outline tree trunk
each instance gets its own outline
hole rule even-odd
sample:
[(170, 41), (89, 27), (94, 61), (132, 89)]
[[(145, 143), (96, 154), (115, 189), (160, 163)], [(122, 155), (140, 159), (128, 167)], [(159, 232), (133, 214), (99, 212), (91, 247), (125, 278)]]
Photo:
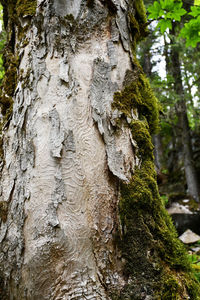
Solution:
[[(186, 101), (184, 95), (184, 90), (182, 80), (181, 71), (181, 67), (178, 50), (177, 51), (177, 46), (173, 44), (173, 40), (172, 39), (171, 52), (171, 68), (172, 74), (174, 81), (174, 89), (178, 98), (177, 102), (175, 107), (179, 122), (178, 121), (180, 128), (181, 132), (181, 136), (183, 148), (183, 157), (185, 170), (186, 180), (188, 188), (188, 193), (198, 202), (200, 201), (199, 197), (200, 191), (198, 179), (194, 164), (191, 143), (189, 123), (188, 121)], [(172, 30), (172, 34), (175, 38), (175, 24)]]
[[(0, 239), (0, 298), (8, 300), (75, 299), (164, 299), (172, 294), (183, 299), (189, 295), (198, 295), (198, 288), (189, 267), (183, 247), (177, 240), (171, 223), (164, 210), (156, 187), (152, 153), (153, 149), (148, 129), (152, 131), (156, 125), (157, 107), (149, 86), (131, 51), (132, 46), (144, 33), (145, 17), (141, 1), (100, 1), (68, 0), (8, 1), (1, 0), (4, 7), (4, 20), (8, 33), (8, 43), (5, 58), (6, 71), (1, 98), (2, 111), (4, 115), (3, 134), (3, 163), (1, 175), (1, 191), (0, 214), (1, 218)], [(138, 96), (144, 102), (137, 104)]]
[(164, 155), (163, 152), (163, 148), (161, 136), (160, 134), (157, 134), (153, 136), (153, 143), (155, 148), (154, 151), (155, 160), (155, 164), (157, 171), (158, 174), (162, 173), (163, 165), (164, 167), (163, 159)]

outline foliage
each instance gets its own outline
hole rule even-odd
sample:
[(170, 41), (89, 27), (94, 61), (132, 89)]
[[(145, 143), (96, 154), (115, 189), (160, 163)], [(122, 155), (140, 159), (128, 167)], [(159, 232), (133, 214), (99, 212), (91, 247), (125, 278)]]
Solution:
[(189, 22), (185, 23), (185, 24), (181, 31), (180, 36), (184, 38), (186, 38), (187, 42), (186, 41), (186, 46), (189, 46), (196, 47), (197, 43), (200, 42), (200, 30), (199, 32), (200, 24), (200, 7), (196, 6), (192, 7), (191, 8), (191, 12), (188, 14), (191, 15), (193, 17)]
[(157, 1), (154, 1), (153, 5), (149, 6), (148, 10), (150, 19), (158, 21), (157, 28), (160, 28), (162, 34), (168, 29), (172, 29), (172, 23), (176, 21), (176, 22), (180, 22), (183, 16), (187, 15), (187, 19), (184, 23), (184, 27), (180, 30), (179, 37), (182, 37), (186, 39), (186, 46), (190, 46), (195, 47), (200, 41), (200, 12), (199, 1), (195, 1), (195, 6), (191, 6), (191, 10), (189, 13), (182, 7), (184, 3), (180, 0), (161, 0)]
[(158, 1), (155, 1), (152, 6), (149, 7), (148, 10), (150, 14), (149, 17), (151, 19), (159, 19), (159, 21), (157, 27), (160, 27), (162, 33), (164, 33), (165, 32), (167, 28), (172, 28), (172, 22), (173, 20), (178, 21), (180, 21), (182, 16), (186, 14), (186, 10), (182, 8), (182, 4), (180, 1), (168, 0), (162, 0)]

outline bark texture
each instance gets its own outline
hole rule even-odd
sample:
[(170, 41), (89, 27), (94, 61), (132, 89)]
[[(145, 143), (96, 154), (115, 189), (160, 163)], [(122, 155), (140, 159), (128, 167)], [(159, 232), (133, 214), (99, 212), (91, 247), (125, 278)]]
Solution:
[[(111, 1), (57, 0), (19, 1), (3, 1), (5, 22), (9, 35), (7, 61), (17, 59), (15, 64), (16, 80), (9, 94), (5, 91), (8, 80), (4, 84), (1, 104), (4, 109), (3, 146), (4, 158), (1, 175), (1, 197), (0, 208), (1, 216), (0, 239), (0, 291), (1, 299), (33, 300), (50, 299), (54, 300), (65, 299), (160, 299), (158, 282), (152, 277), (154, 273), (161, 280), (165, 267), (160, 258), (155, 264), (154, 258), (160, 256), (151, 254), (149, 250), (153, 242), (156, 251), (156, 243), (142, 217), (131, 215), (131, 222), (135, 219), (135, 228), (139, 223), (142, 227), (126, 236), (128, 225), (123, 225), (119, 216), (118, 207), (121, 183), (128, 187), (135, 169), (141, 167), (141, 158), (131, 128), (130, 123), (138, 119), (137, 109), (131, 109), (127, 114), (112, 106), (114, 94), (135, 79), (134, 70), (138, 70), (131, 48), (141, 30), (135, 18), (144, 23), (139, 13), (140, 2), (116, 0)], [(142, 274), (139, 269), (141, 256), (135, 255), (139, 260), (133, 260), (134, 252), (138, 254), (143, 241), (142, 229), (145, 236), (145, 248)], [(189, 293), (189, 284), (183, 284), (183, 288), (177, 293), (186, 297)], [(130, 244), (132, 235), (136, 239), (128, 251), (123, 250), (126, 240)], [(132, 262), (135, 275), (126, 269), (128, 259)], [(10, 78), (10, 64), (7, 65), (6, 78)], [(145, 273), (146, 260), (151, 268)], [(167, 289), (161, 281), (163, 292), (167, 293)], [(148, 131), (145, 124), (143, 131), (149, 137)], [(127, 79), (127, 69), (132, 75)], [(173, 274), (172, 283), (177, 283)], [(187, 270), (179, 266), (181, 272)], [(180, 275), (180, 282), (185, 275)]]

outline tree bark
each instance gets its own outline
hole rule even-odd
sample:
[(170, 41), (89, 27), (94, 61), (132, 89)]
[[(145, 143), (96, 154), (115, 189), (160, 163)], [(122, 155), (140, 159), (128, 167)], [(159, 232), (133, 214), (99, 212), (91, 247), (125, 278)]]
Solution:
[[(1, 175), (1, 190), (0, 213), (1, 218), (0, 239), (0, 299), (34, 300), (43, 299), (159, 299), (168, 293), (172, 284), (178, 285), (177, 294), (185, 297), (198, 289), (190, 271), (182, 246), (176, 239), (171, 223), (165, 213), (158, 195), (152, 163), (152, 148), (148, 131), (147, 116), (138, 120), (138, 110), (132, 107), (128, 113), (112, 107), (115, 92), (125, 89), (124, 82), (137, 81), (136, 72), (142, 72), (134, 61), (132, 50), (132, 43), (139, 29), (133, 21), (137, 19), (142, 29), (144, 15), (139, 14), (138, 2), (130, 1), (70, 1), (7, 1), (1, 0), (4, 7), (4, 19), (8, 34), (7, 54), (5, 58), (6, 73), (1, 98), (2, 109), (4, 113), (3, 142), (4, 157)], [(8, 79), (13, 78), (13, 69), (17, 80), (8, 91)], [(141, 138), (145, 138), (149, 153), (137, 148), (145, 142)], [(139, 123), (142, 131), (138, 133), (138, 141), (133, 140)]]

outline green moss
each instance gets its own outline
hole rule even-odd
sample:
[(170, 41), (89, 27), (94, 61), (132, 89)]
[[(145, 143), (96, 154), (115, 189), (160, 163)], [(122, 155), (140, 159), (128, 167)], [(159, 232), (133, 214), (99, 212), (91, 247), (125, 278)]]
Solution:
[(4, 10), (4, 21), (6, 26), (8, 23), (8, 19), (9, 19), (13, 22), (19, 24), (19, 22), (17, 22), (17, 18), (20, 17), (28, 16), (32, 16), (35, 14), (37, 5), (37, 1), (35, 0), (2, 0), (0, 1), (3, 6)]
[(126, 77), (133, 77), (133, 81), (130, 84), (126, 85), (124, 89), (120, 92), (115, 93), (114, 97), (113, 108), (116, 108), (123, 112), (127, 116), (131, 117), (131, 113), (132, 109), (137, 108), (139, 113), (139, 117), (142, 117), (146, 119), (149, 125), (150, 133), (154, 133), (158, 130), (159, 126), (159, 108), (158, 101), (153, 92), (151, 88), (148, 80), (144, 74), (139, 70), (139, 74), (131, 75), (131, 71), (127, 71)]
[(6, 222), (7, 218), (8, 208), (8, 203), (5, 201), (0, 201), (0, 217), (3, 222)]
[(161, 200), (159, 196), (156, 180), (156, 175), (153, 162), (149, 159), (144, 161), (141, 167), (136, 170), (129, 184), (122, 184), (121, 189), (120, 214), (127, 231), (128, 229), (132, 230), (135, 223), (134, 219), (136, 215), (144, 221), (147, 226), (146, 230), (148, 230), (153, 239), (156, 244), (157, 253), (161, 260), (169, 265), (174, 269), (179, 269), (185, 270), (189, 268), (189, 263), (185, 254), (185, 249), (182, 244), (177, 238), (177, 235), (171, 220), (164, 208)]
[(30, 23), (30, 17), (29, 19), (29, 24), (23, 27), (21, 24), (21, 22), (20, 18), (30, 16), (28, 17), (34, 16), (36, 11), (37, 4), (37, 0), (0, 0), (1, 3), (3, 7), (3, 9), (4, 25), (8, 35), (8, 43), (14, 50), (15, 39), (15, 35), (17, 36), (18, 40), (18, 41), (22, 41), (25, 35), (25, 33), (29, 27)]
[(133, 139), (136, 141), (139, 148), (139, 152), (138, 155), (142, 158), (146, 157), (153, 158), (153, 151), (154, 147), (152, 143), (152, 139), (150, 134), (149, 131), (149, 127), (147, 122), (145, 121), (135, 120), (131, 122), (130, 126), (132, 133)]
[(0, 100), (1, 112), (3, 115), (3, 119), (1, 120), (0, 139), (0, 159), (3, 160), (3, 136), (2, 129), (9, 119), (12, 114), (13, 102), (13, 98), (17, 84), (18, 78), (18, 68), (20, 60), (17, 54), (17, 50), (19, 46), (16, 42), (16, 37), (19, 44), (20, 42), (20, 47), (25, 46), (27, 42), (25, 34), (29, 27), (30, 23), (30, 19), (29, 17), (29, 24), (23, 27), (22, 28), (20, 18), (27, 16), (32, 16), (35, 14), (37, 2), (36, 0), (0, 0), (3, 7), (3, 12), (4, 26), (7, 32), (7, 44), (5, 45), (3, 57), (5, 72), (4, 77), (2, 81), (0, 92)]
[[(177, 238), (177, 234), (171, 220), (164, 207), (158, 192), (154, 162), (151, 134), (157, 130), (158, 126), (158, 114), (159, 106), (146, 78), (139, 69), (139, 75), (135, 72), (129, 73), (125, 78), (124, 83), (125, 87), (122, 91), (115, 94), (113, 107), (122, 111), (124, 116), (129, 116), (131, 119), (131, 111), (138, 108), (139, 116), (139, 120), (132, 120), (129, 125), (133, 138), (137, 142), (138, 148), (138, 154), (141, 160), (141, 165), (135, 171), (129, 183), (121, 183), (121, 199), (119, 205), (119, 211), (121, 219), (122, 229), (123, 234), (118, 243), (126, 263), (124, 272), (131, 283), (125, 287), (118, 299), (141, 299), (142, 286), (146, 286), (150, 294), (154, 295), (155, 299), (184, 299), (183, 296), (191, 293), (191, 287), (193, 284), (193, 289), (200, 292), (199, 287), (195, 279), (190, 266), (184, 246)], [(142, 282), (136, 290), (137, 281)], [(190, 281), (185, 279), (190, 273)], [(196, 296), (190, 299), (198, 299)], [(133, 292), (133, 297), (129, 295)]]
[(160, 258), (161, 256), (162, 261), (164, 261), (174, 270), (181, 271), (179, 270), (187, 271), (191, 270), (189, 261), (187, 257), (186, 250), (184, 246), (181, 241), (177, 239), (177, 233), (172, 222), (171, 218), (163, 207), (162, 207), (157, 211), (157, 215), (155, 215), (156, 219), (156, 229), (155, 233), (157, 238), (159, 242), (159, 247), (158, 247)]
[(142, 0), (138, 0), (131, 3), (134, 6), (130, 7), (129, 17), (128, 15), (128, 17), (130, 29), (132, 37), (132, 44), (134, 51), (136, 48), (137, 42), (141, 41), (145, 37), (148, 35), (147, 22), (146, 11)]
[(195, 282), (193, 279), (193, 272), (192, 274), (188, 273), (189, 274), (184, 274), (184, 278), (183, 283), (186, 287), (188, 294), (189, 295), (191, 300), (199, 300), (200, 298), (200, 294), (199, 283), (198, 285), (196, 280)]
[[(5, 73), (0, 94), (0, 103), (3, 115), (9, 117), (12, 112), (12, 106), (13, 102), (12, 98), (14, 94), (17, 84), (17, 80), (18, 76), (17, 72), (19, 64), (19, 57), (14, 53), (17, 47), (15, 37), (16, 31), (18, 34), (18, 41), (22, 41), (29, 26), (29, 24), (22, 28), (19, 18), (26, 16), (31, 16), (35, 14), (37, 2), (36, 0), (0, 0), (3, 6), (4, 12), (4, 24), (8, 34), (7, 43), (4, 53), (3, 57), (4, 63)], [(24, 38), (23, 46), (27, 44), (27, 40)], [(17, 26), (17, 31), (15, 27), (15, 26)]]
[(144, 0), (136, 0), (138, 1), (134, 1), (135, 8), (136, 12), (135, 15), (137, 19), (140, 24), (147, 24), (147, 20), (146, 11), (143, 1)]
[(1, 112), (3, 116), (7, 116), (6, 117), (5, 119), (9, 119), (8, 118), (12, 113), (13, 100), (12, 97), (9, 97), (4, 94), (2, 96), (0, 93), (0, 100)]
[(129, 21), (131, 33), (133, 38), (132, 44), (134, 51), (136, 48), (137, 43), (141, 38), (140, 27), (138, 22), (137, 22), (135, 17), (130, 13), (129, 14)]
[(16, 4), (16, 12), (19, 17), (30, 16), (36, 15), (35, 14), (37, 5), (37, 1), (35, 0), (18, 0)]
[(164, 277), (164, 282), (162, 296), (162, 300), (177, 300), (188, 299), (188, 295), (189, 296), (191, 300), (196, 300), (200, 299), (200, 293), (199, 286), (196, 281), (195, 281), (192, 273), (179, 273), (178, 277), (176, 273), (169, 272), (167, 276)]
[[(157, 295), (159, 299), (186, 299), (181, 295), (197, 295), (200, 291), (199, 287), (190, 266), (184, 245), (177, 238), (177, 234), (170, 218), (163, 206), (162, 202), (159, 196), (156, 180), (156, 174), (153, 161), (149, 156), (143, 160), (141, 167), (136, 169), (134, 174), (128, 184), (121, 183), (121, 198), (119, 208), (123, 235), (119, 239), (118, 244), (122, 252), (123, 257), (126, 262), (124, 271), (131, 284), (125, 287), (119, 299), (122, 299), (132, 291), (134, 295), (136, 291), (135, 285), (137, 280), (141, 285), (138, 284), (138, 298), (126, 298), (129, 299), (140, 299), (140, 292), (143, 286), (147, 286), (150, 294)], [(199, 299), (197, 296), (190, 299)]]
[(176, 300), (181, 298), (176, 295), (180, 294), (180, 285), (178, 283), (177, 279), (173, 276), (171, 276), (167, 281), (166, 279), (165, 283), (163, 291), (163, 300)]
[(6, 49), (8, 50), (4, 52), (4, 61), (5, 73), (2, 84), (2, 88), (0, 92), (0, 102), (2, 114), (5, 116), (5, 115), (9, 116), (11, 114), (12, 110), (12, 106), (13, 102), (12, 97), (14, 94), (16, 88), (17, 82), (17, 69), (19, 64), (19, 60), (18, 56), (17, 59), (12, 53), (9, 48)]

